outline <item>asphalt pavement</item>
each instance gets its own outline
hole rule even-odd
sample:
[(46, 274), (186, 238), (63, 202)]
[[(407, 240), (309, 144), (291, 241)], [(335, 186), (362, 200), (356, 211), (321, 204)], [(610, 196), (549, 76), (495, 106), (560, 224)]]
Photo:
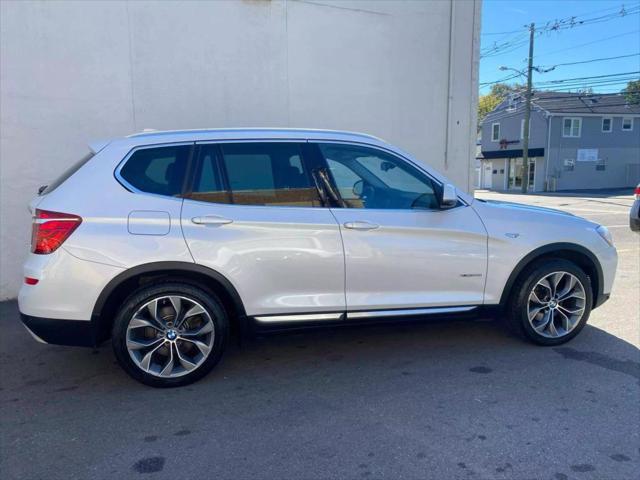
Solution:
[(240, 347), (232, 345), (219, 366), (202, 381), (182, 389), (156, 390), (134, 382), (118, 367), (108, 344), (96, 350), (37, 344), (19, 324), (16, 302), (0, 303), (0, 405), (0, 476), (4, 479), (352, 479), (580, 479), (617, 480), (640, 479), (640, 236), (627, 228), (631, 195), (565, 196), (525, 196), (478, 192), (478, 196), (564, 209), (609, 226), (619, 251), (620, 263), (611, 300), (592, 313), (590, 323), (577, 338), (562, 347), (540, 348), (508, 336), (496, 321), (461, 321), (324, 330), (258, 338)]

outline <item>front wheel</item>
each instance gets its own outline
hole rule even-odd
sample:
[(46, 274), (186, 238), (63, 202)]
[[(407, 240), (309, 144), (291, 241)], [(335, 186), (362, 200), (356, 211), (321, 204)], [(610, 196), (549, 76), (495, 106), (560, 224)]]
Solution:
[(568, 341), (577, 335), (587, 322), (593, 302), (593, 296), (590, 280), (583, 270), (573, 263), (563, 259), (553, 259), (537, 263), (525, 270), (514, 286), (512, 297), (507, 308), (507, 322), (512, 331), (539, 345), (558, 345)]
[(228, 334), (228, 319), (225, 311), (218, 300), (211, 294), (193, 285), (175, 282), (169, 282), (154, 286), (142, 287), (125, 300), (115, 320), (113, 330), (113, 347), (118, 362), (129, 375), (142, 383), (156, 387), (171, 387), (189, 384), (203, 377), (218, 363), (224, 350)]

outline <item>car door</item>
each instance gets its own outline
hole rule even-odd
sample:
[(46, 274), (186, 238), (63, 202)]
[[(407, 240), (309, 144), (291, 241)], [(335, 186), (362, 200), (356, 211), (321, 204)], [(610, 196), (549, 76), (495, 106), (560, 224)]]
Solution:
[(334, 143), (316, 143), (319, 153), (324, 159), (334, 185), (340, 208), (331, 209), (341, 227), (345, 253), (346, 275), (346, 299), (348, 311), (472, 306), (482, 304), (487, 262), (487, 236), (484, 226), (475, 212), (461, 201), (455, 208), (441, 209), (439, 205), (439, 192), (442, 186), (428, 175), (395, 154), (368, 146)]
[(344, 286), (344, 257), (339, 227), (329, 209), (324, 207), (311, 175), (309, 165), (302, 152), (305, 143), (280, 141), (203, 143), (198, 145), (191, 189), (186, 192), (182, 212), (182, 226), (186, 241), (196, 262), (211, 268), (225, 276), (238, 291), (249, 316), (260, 316), (259, 321), (292, 321), (317, 318), (314, 312), (333, 312), (336, 320), (345, 309)]

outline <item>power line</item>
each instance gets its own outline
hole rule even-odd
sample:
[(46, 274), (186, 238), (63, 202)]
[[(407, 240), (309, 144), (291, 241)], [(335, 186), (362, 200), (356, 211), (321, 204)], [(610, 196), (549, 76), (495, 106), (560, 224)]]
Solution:
[(563, 86), (559, 88), (554, 86), (535, 86), (536, 91), (559, 92), (567, 92), (567, 93), (583, 91), (587, 89), (593, 89), (606, 87), (613, 88), (617, 88), (616, 86), (625, 87), (632, 79), (621, 79), (623, 80), (606, 81), (595, 83), (588, 83), (572, 84), (567, 86)]
[(635, 80), (639, 77), (635, 76), (626, 76), (624, 77), (599, 79), (589, 80), (575, 81), (560, 83), (553, 84), (545, 83), (535, 83), (536, 87), (551, 88), (566, 88), (572, 85), (595, 85), (611, 83), (616, 83), (630, 81)]
[[(537, 82), (533, 85), (537, 88), (558, 89), (587, 88), (590, 86), (596, 86), (613, 85), (630, 82), (637, 79), (637, 75), (640, 74), (640, 71), (622, 72), (603, 75), (579, 77), (560, 79)], [(484, 82), (478, 85), (484, 87), (491, 85), (504, 82), (520, 76), (520, 74), (516, 74), (491, 82)]]
[[(623, 4), (619, 7), (612, 7), (595, 11), (588, 13), (547, 21), (544, 26), (535, 29), (535, 34), (539, 34), (570, 29), (580, 26), (590, 25), (609, 21), (640, 13), (640, 3), (627, 8)], [(510, 53), (525, 45), (526, 41), (521, 39), (521, 35), (526, 32), (524, 29), (501, 32), (488, 32), (481, 35), (501, 35), (505, 36), (510, 34), (521, 33), (513, 38), (500, 43), (494, 42), (494, 45), (481, 51), (480, 58), (492, 57), (505, 54)], [(588, 18), (582, 18), (588, 15), (603, 12), (611, 12), (604, 15)]]
[[(572, 99), (583, 97), (584, 98), (595, 98), (605, 96), (609, 97), (614, 96), (623, 95), (620, 91), (614, 91), (616, 92), (596, 93), (591, 93), (587, 92), (581, 93), (568, 93), (556, 95), (534, 96), (534, 100), (543, 100)], [(555, 93), (555, 91), (536, 91), (535, 94), (548, 93)], [(629, 92), (634, 93), (640, 91), (633, 89)]]
[[(620, 4), (620, 6), (608, 7), (603, 9), (599, 9), (594, 11), (585, 12), (578, 15), (575, 17), (581, 17), (589, 15), (592, 15), (597, 13), (610, 12), (614, 10), (619, 11), (624, 8), (624, 4)], [(537, 21), (538, 24), (548, 23), (553, 20)], [(640, 3), (634, 4), (629, 7), (631, 9), (638, 7)], [(566, 18), (571, 18), (570, 16)]]
[[(574, 106), (566, 104), (564, 105), (561, 104), (559, 105), (554, 104), (553, 110), (565, 109), (570, 110), (579, 110), (588, 109), (593, 111), (593, 109), (598, 107), (603, 108), (626, 106), (630, 104), (627, 101), (622, 103), (617, 103), (598, 106), (599, 105), (580, 105)], [(607, 114), (604, 111), (603, 114)], [(544, 108), (543, 106), (539, 108)]]
[(522, 40), (507, 47), (480, 55), (480, 58), (488, 58), (503, 55), (518, 50), (519, 48), (528, 44), (528, 40)]
[[(552, 85), (534, 85), (534, 90), (538, 92), (561, 92), (572, 93), (572, 91), (607, 87), (613, 88), (617, 85), (625, 86), (631, 81), (638, 80), (637, 76), (632, 78), (626, 78), (615, 80), (606, 80), (598, 82), (587, 82), (556, 86)], [(522, 88), (518, 88), (509, 93), (521, 94), (525, 90)], [(615, 92), (593, 92), (596, 93), (618, 93), (617, 91)], [(582, 92), (574, 92), (578, 94)]]
[(507, 40), (500, 42), (494, 42), (492, 46), (484, 48), (480, 53), (480, 57), (483, 58), (489, 56), (493, 56), (497, 53), (510, 48), (514, 47), (518, 47), (527, 43), (527, 38), (526, 32), (515, 36)]
[(481, 35), (485, 35), (489, 36), (494, 35), (506, 35), (515, 33), (519, 33), (523, 31), (522, 29), (517, 29), (519, 30), (515, 30), (504, 32), (493, 32), (481, 33)]
[(479, 86), (484, 86), (491, 85), (504, 82), (520, 76), (522, 76), (519, 74), (514, 74), (512, 75), (495, 81), (479, 83)]
[(590, 86), (598, 86), (624, 84), (628, 83), (630, 81), (637, 80), (638, 77), (632, 76), (627, 77), (622, 77), (614, 79), (604, 79), (588, 81), (581, 81), (559, 84), (536, 84), (534, 88), (540, 89), (559, 90), (577, 88), (586, 88)]
[(620, 10), (621, 11), (591, 18), (581, 19), (580, 16), (571, 16), (560, 20), (550, 21), (543, 27), (538, 30), (549, 32), (571, 29), (576, 27), (601, 23), (620, 18), (640, 13), (640, 7), (635, 6), (625, 9), (623, 5)]
[(542, 56), (548, 56), (557, 53), (594, 44), (620, 37), (638, 33), (640, 30), (635, 30), (607, 37), (601, 38), (601, 39), (573, 46), (550, 52), (543, 53), (542, 55), (536, 55), (535, 58), (538, 58)]
[(560, 66), (566, 66), (573, 65), (590, 63), (602, 61), (607, 61), (616, 59), (625, 58), (636, 56), (640, 56), (640, 52), (638, 53), (634, 53), (630, 54), (611, 57), (598, 58), (594, 59), (579, 61), (575, 62), (561, 63), (553, 65), (550, 69), (544, 69), (544, 73), (545, 73)]
[(629, 72), (622, 72), (610, 74), (593, 76), (582, 77), (578, 77), (556, 80), (552, 80), (540, 82), (537, 82), (537, 84), (551, 84), (564, 82), (569, 81), (577, 80), (594, 79), (612, 77), (616, 77), (626, 75), (632, 75), (639, 74), (640, 71), (633, 71)]
[[(611, 16), (614, 18), (619, 16), (619, 17), (623, 18), (628, 15), (636, 13), (636, 9), (640, 8), (640, 3), (631, 5), (627, 10), (622, 3), (620, 7), (616, 6), (583, 13), (573, 16), (563, 18), (565, 19), (560, 19), (536, 21), (536, 23), (545, 25), (546, 26), (535, 30), (544, 30), (547, 26), (556, 24), (571, 27), (573, 18), (573, 26), (576, 26), (577, 22), (582, 22), (581, 24), (593, 19), (577, 20), (581, 17), (598, 13), (611, 12), (603, 17)], [(481, 35), (491, 36), (496, 35), (505, 35), (523, 32), (529, 26), (524, 26), (523, 28), (516, 30), (500, 32), (489, 32), (481, 33)], [(597, 17), (594, 19), (598, 19), (601, 17)]]

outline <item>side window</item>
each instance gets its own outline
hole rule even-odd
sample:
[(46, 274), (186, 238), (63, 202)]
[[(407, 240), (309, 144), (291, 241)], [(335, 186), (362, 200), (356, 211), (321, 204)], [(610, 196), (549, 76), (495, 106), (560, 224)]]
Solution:
[[(200, 170), (196, 175), (193, 191), (191, 198), (203, 201), (244, 205), (315, 207), (322, 206), (317, 190), (303, 161), (299, 143), (281, 142), (248, 143), (222, 143), (217, 146), (203, 147), (203, 159)], [(215, 148), (220, 148), (222, 158), (216, 161)], [(225, 173), (227, 185), (223, 182)], [(211, 149), (207, 157), (207, 148)]]
[(581, 125), (582, 119), (578, 117), (565, 117), (563, 120), (563, 137), (574, 137), (576, 138), (581, 136)]
[(168, 196), (181, 196), (182, 188), (191, 145), (166, 147), (148, 148), (136, 150), (119, 172), (120, 177), (131, 186), (140, 191), (150, 193)]
[(491, 133), (493, 143), (494, 142), (498, 142), (500, 139), (500, 124), (499, 122), (497, 123), (493, 123), (491, 129), (492, 127)]
[(339, 144), (319, 144), (320, 149), (327, 162), (334, 181), (343, 199), (349, 208), (386, 209), (435, 209), (439, 208), (435, 186), (430, 178), (403, 160), (395, 156), (373, 148)]

